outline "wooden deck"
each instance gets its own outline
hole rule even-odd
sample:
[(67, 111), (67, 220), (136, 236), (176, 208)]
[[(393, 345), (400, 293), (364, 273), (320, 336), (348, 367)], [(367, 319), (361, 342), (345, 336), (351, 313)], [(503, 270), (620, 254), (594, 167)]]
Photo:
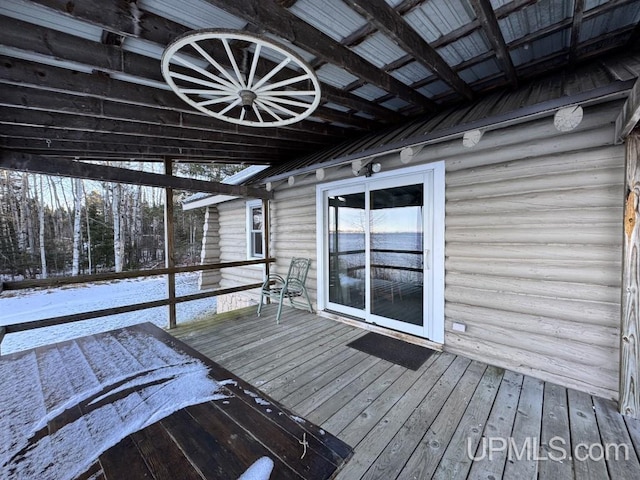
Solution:
[(476, 479), (521, 478), (561, 479), (640, 479), (640, 422), (619, 415), (613, 402), (447, 353), (436, 353), (416, 372), (346, 347), (347, 343), (367, 332), (299, 310), (284, 308), (280, 326), (274, 320), (275, 308), (269, 305), (259, 319), (250, 309), (180, 326), (171, 333), (289, 408), (354, 447), (355, 453), (336, 477), (343, 480), (368, 479), (386, 479), (472, 478)]

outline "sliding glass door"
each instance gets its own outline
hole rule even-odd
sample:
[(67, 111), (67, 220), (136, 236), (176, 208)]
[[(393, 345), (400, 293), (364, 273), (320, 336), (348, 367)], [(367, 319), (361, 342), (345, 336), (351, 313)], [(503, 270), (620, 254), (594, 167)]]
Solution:
[(371, 315), (382, 317), (422, 327), (424, 320), (423, 296), (424, 286), (424, 184), (419, 184), (385, 187), (373, 183), (369, 193), (369, 248)]
[(434, 174), (428, 170), (419, 174), (378, 176), (341, 182), (319, 189), (318, 202), (322, 202), (322, 215), (317, 226), (323, 230), (319, 258), (324, 265), (319, 275), (322, 306), (327, 309), (356, 317), (371, 323), (427, 338), (442, 337), (433, 327), (434, 280), (431, 266), (435, 240), (442, 237), (434, 225)]

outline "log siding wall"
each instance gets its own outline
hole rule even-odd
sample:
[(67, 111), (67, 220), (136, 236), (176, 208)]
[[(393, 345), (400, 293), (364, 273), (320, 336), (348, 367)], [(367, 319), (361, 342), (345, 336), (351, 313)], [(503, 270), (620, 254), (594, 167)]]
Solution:
[[(207, 206), (205, 212), (201, 257), (201, 264), (220, 262), (220, 237), (219, 218), (218, 211), (216, 206)], [(221, 277), (221, 270), (209, 270), (201, 272), (199, 280), (199, 286), (201, 290), (218, 288)]]
[[(446, 161), (446, 207), (445, 350), (604, 397), (617, 398), (618, 385), (624, 162), (624, 146), (614, 146), (614, 122), (622, 103), (618, 101), (586, 108), (584, 120), (574, 132), (562, 133), (555, 130), (551, 116), (488, 132), (475, 148), (463, 148), (460, 138), (423, 148), (413, 162)], [(297, 180), (295, 187), (279, 186), (272, 204), (272, 255), (278, 259), (273, 271), (284, 274), (292, 256), (310, 256), (313, 260), (309, 281), (314, 300), (316, 291), (315, 175)], [(244, 201), (220, 205), (221, 261), (236, 259), (245, 256)], [(403, 167), (397, 153), (378, 158), (385, 170)], [(329, 171), (326, 182), (350, 176), (350, 167)], [(223, 271), (223, 287), (246, 278)], [(464, 323), (467, 328), (463, 334), (452, 330), (452, 322)]]

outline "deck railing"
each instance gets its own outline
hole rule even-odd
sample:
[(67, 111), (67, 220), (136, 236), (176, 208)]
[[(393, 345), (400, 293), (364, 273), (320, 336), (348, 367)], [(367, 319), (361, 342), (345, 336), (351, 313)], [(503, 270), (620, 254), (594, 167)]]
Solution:
[[(171, 306), (180, 303), (248, 290), (261, 287), (263, 283), (253, 283), (230, 288), (220, 289), (176, 297), (175, 291), (166, 298), (145, 302), (55, 317), (0, 326), (0, 345), (7, 334), (92, 319), (107, 316), (163, 306)], [(173, 276), (178, 273), (214, 270), (225, 268), (238, 267), (263, 264), (268, 265), (275, 262), (275, 258), (216, 263), (201, 265), (187, 266), (102, 274), (20, 281), (0, 283), (0, 293), (4, 290), (21, 290), (31, 288), (48, 288), (92, 282), (120, 280), (164, 275)], [(169, 328), (175, 327), (170, 321)], [(168, 282), (175, 286), (175, 282)]]

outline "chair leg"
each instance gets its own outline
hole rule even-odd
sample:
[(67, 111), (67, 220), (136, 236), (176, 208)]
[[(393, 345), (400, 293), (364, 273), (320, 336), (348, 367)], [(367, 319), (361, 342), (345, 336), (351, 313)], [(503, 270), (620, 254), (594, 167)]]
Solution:
[(310, 299), (306, 290), (305, 288), (303, 291), (307, 301), (309, 308), (310, 313), (314, 313)]
[(263, 303), (264, 296), (262, 293), (260, 297), (257, 313), (257, 315), (259, 318), (261, 314), (261, 310)]
[(281, 315), (283, 301), (284, 299), (284, 288), (283, 291), (280, 296), (278, 304), (278, 308), (276, 318), (276, 323), (279, 324)]

